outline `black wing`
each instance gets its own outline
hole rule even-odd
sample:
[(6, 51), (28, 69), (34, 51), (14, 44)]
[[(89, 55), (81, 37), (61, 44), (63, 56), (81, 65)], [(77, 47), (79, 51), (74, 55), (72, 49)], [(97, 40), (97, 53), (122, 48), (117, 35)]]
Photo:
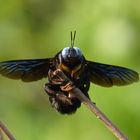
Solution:
[(139, 81), (139, 77), (138, 73), (130, 69), (122, 67), (109, 65), (105, 64), (98, 63), (96, 62), (87, 61), (88, 71), (89, 69), (89, 75), (91, 82), (92, 82), (99, 85), (107, 87), (111, 87), (111, 86), (115, 85), (119, 86), (126, 85), (130, 84), (134, 82), (138, 82)]
[(20, 79), (25, 82), (29, 82), (38, 80), (44, 77), (47, 77), (48, 72), (50, 65), (50, 59), (35, 59), (31, 60), (20, 60), (10, 61), (0, 62), (0, 74), (9, 78), (16, 79)]

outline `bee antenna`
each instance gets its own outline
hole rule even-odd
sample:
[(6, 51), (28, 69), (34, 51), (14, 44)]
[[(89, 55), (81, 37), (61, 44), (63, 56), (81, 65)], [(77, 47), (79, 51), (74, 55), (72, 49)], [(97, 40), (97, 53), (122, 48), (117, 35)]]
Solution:
[(71, 33), (71, 47), (73, 48), (74, 47), (74, 43), (76, 34), (76, 29), (74, 32), (74, 37), (72, 31), (71, 31), (70, 35)]
[(73, 47), (73, 41), (72, 34), (72, 30), (70, 36), (71, 34), (71, 47)]

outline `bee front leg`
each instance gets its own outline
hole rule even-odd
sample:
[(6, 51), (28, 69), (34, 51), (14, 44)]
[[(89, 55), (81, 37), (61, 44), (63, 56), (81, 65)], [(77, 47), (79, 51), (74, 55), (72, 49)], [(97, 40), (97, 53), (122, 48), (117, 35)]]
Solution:
[(54, 89), (54, 85), (53, 87), (50, 83), (46, 83), (44, 89), (46, 93), (50, 96), (55, 96), (56, 94), (56, 90)]

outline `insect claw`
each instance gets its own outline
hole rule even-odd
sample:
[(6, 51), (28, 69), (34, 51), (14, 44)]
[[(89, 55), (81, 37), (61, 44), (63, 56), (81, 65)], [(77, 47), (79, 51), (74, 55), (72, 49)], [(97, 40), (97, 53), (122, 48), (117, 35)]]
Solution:
[(65, 84), (67, 85), (61, 86), (60, 87), (62, 91), (64, 91), (68, 92), (72, 90), (72, 89), (76, 87), (72, 84), (70, 83)]

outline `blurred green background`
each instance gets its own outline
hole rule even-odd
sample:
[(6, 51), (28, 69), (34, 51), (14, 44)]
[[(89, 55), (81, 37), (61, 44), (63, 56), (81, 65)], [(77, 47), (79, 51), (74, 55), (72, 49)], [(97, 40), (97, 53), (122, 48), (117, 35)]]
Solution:
[[(59, 51), (70, 44), (70, 31), (77, 30), (75, 45), (80, 47), (87, 59), (99, 62), (123, 66), (132, 68), (140, 73), (140, 1), (136, 0), (131, 1), (131, 0), (80, 0), (58, 0), (0, 0), (0, 61), (15, 59), (39, 58), (52, 57)], [(48, 101), (48, 97), (44, 91), (44, 85), (47, 79), (30, 83), (24, 83), (20, 81), (12, 80), (2, 77), (0, 77), (0, 120), (4, 122), (13, 133), (17, 140), (69, 140), (73, 139), (80, 140), (117, 140), (102, 123), (83, 105), (74, 115), (69, 116), (65, 115), (61, 115), (54, 111)], [(140, 84), (139, 83), (124, 87), (118, 87), (106, 88), (98, 86), (92, 84), (89, 93), (91, 98), (112, 121), (132, 140), (136, 140), (140, 139)]]

